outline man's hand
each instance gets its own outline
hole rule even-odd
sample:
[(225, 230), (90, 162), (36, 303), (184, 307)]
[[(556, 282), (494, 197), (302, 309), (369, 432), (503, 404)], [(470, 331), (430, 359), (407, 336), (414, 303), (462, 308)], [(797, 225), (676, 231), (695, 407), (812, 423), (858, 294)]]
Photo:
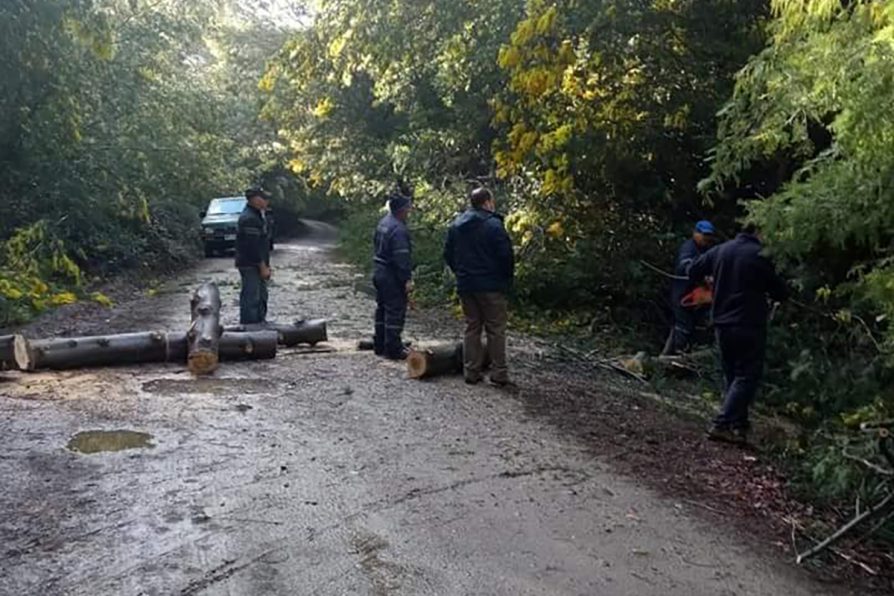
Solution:
[(272, 269), (266, 264), (262, 263), (259, 268), (260, 277), (264, 280), (269, 280), (272, 275)]

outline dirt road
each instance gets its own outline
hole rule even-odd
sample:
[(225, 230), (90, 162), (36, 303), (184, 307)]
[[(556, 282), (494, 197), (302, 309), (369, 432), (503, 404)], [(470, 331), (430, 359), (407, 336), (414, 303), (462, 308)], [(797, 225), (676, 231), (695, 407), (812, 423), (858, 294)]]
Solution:
[[(226, 364), (213, 379), (192, 380), (183, 366), (158, 365), (66, 373), (10, 374), (0, 384), (0, 593), (12, 595), (187, 594), (556, 595), (644, 596), (809, 595), (833, 593), (775, 557), (737, 538), (731, 527), (707, 523), (692, 506), (666, 498), (613, 471), (611, 463), (570, 432), (533, 411), (525, 401), (542, 389), (536, 370), (518, 374), (522, 392), (511, 394), (484, 386), (468, 387), (457, 377), (422, 383), (405, 380), (402, 367), (353, 350), (357, 338), (368, 334), (373, 306), (369, 296), (355, 290), (358, 280), (352, 268), (334, 261), (323, 236), (278, 247), (275, 257), (276, 282), (271, 289), (271, 319), (329, 318), (332, 353), (308, 354), (286, 349), (274, 362)], [(237, 276), (228, 259), (207, 260), (155, 293), (73, 321), (57, 314), (31, 330), (88, 331), (187, 328), (189, 292), (204, 278), (221, 284), (226, 323), (237, 320)], [(122, 440), (69, 444), (77, 433), (100, 430), (141, 431), (130, 449), (86, 454), (72, 449), (123, 447)], [(418, 341), (430, 340), (437, 322), (411, 314), (408, 337)]]

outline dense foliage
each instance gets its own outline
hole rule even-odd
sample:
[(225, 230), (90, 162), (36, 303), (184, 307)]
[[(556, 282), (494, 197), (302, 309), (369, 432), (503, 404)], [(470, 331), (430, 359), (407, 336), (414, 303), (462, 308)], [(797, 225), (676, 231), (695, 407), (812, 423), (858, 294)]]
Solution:
[(74, 301), (85, 276), (173, 262), (194, 254), (188, 239), (196, 238), (198, 206), (210, 197), (243, 188), (261, 162), (259, 146), (270, 140), (257, 125), (258, 98), (256, 83), (265, 55), (274, 52), (284, 37), (251, 34), (252, 24), (237, 27), (229, 22), (227, 2), (117, 0), (32, 0), (0, 3), (0, 203), (0, 325), (21, 318), (49, 304)]

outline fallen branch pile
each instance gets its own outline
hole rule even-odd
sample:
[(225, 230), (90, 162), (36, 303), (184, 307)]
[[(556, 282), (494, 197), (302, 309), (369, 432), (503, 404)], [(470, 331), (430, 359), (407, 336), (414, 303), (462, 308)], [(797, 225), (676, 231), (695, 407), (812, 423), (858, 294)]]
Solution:
[[(894, 518), (894, 489), (889, 482), (888, 490), (885, 495), (873, 504), (861, 510), (858, 502), (854, 517), (825, 539), (798, 555), (796, 560), (798, 564), (826, 550), (832, 550), (832, 546), (865, 522), (872, 520), (875, 524), (862, 536), (862, 541), (879, 531), (883, 526)], [(886, 478), (894, 477), (894, 450), (892, 450), (892, 429), (894, 429), (894, 420), (888, 420), (875, 423), (865, 423), (860, 426), (862, 431), (874, 435), (877, 440), (879, 454), (884, 458), (887, 468), (866, 460), (858, 460), (871, 470)], [(874, 571), (861, 565), (868, 572)]]

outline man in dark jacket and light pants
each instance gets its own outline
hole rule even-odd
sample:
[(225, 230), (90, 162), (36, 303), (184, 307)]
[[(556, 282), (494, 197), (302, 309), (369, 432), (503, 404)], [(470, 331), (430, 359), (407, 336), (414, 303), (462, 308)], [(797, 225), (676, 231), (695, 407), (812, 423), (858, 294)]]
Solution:
[(405, 321), (407, 307), (412, 286), (412, 245), (406, 222), (411, 206), (410, 198), (396, 193), (389, 200), (389, 213), (379, 221), (374, 236), (374, 274), (373, 281), (376, 291), (377, 308), (375, 314), (374, 350), (376, 354), (395, 360), (406, 359), (407, 352), (401, 337)]
[(269, 231), (266, 212), (269, 207), (270, 193), (259, 188), (253, 188), (246, 191), (247, 204), (239, 218), (237, 226), (235, 263), (240, 273), (241, 279), (240, 306), (240, 323), (244, 325), (255, 324), (262, 324), (266, 322), (268, 296), (267, 283), (271, 276)]
[(467, 383), (474, 384), (481, 381), (484, 353), (481, 339), (482, 329), (486, 332), (488, 351), (491, 363), (490, 382), (501, 387), (509, 384), (506, 356), (507, 296), (514, 277), (514, 259), (511, 241), (504, 227), (502, 216), (495, 213), (495, 202), (490, 191), (484, 188), (477, 188), (470, 194), (471, 208), (456, 218), (449, 230), (444, 251), (444, 260), (457, 277), (457, 287), (466, 321), (466, 328), (463, 346), (464, 374)]
[(768, 316), (768, 296), (776, 301), (783, 301), (788, 295), (786, 284), (777, 274), (771, 261), (762, 254), (762, 246), (754, 228), (749, 228), (734, 239), (710, 250), (695, 261), (689, 269), (690, 280), (697, 284), (709, 276), (714, 277), (714, 299), (712, 312), (725, 383), (724, 403), (709, 432), (709, 438), (736, 443), (745, 443), (749, 427), (749, 408), (757, 393), (764, 365)]

